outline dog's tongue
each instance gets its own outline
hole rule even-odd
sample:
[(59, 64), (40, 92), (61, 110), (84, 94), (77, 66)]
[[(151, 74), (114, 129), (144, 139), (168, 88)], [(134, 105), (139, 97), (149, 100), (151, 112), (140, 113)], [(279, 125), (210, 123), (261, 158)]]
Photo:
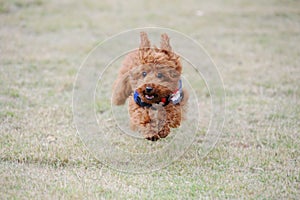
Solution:
[(150, 96), (146, 94), (145, 96), (148, 100), (152, 100), (154, 97), (154, 95), (150, 95)]

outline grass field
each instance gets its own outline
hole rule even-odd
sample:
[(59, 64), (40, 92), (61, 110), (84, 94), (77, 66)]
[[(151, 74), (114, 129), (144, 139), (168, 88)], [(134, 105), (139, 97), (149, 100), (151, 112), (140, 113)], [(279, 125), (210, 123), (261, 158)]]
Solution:
[[(198, 1), (194, 0), (180, 1), (140, 1), (136, 0), (120, 1), (89, 1), (0, 0), (0, 199), (211, 199), (300, 199), (300, 44), (300, 2), (296, 0), (273, 0), (251, 1), (226, 0)], [(201, 142), (196, 140), (182, 157), (167, 167), (156, 172), (135, 175), (116, 171), (101, 164), (87, 149), (76, 134), (72, 111), (72, 92), (77, 70), (89, 51), (96, 45), (108, 37), (128, 29), (146, 26), (157, 26), (171, 28), (189, 35), (205, 47), (218, 67), (223, 80), (226, 93), (226, 118), (222, 134), (215, 148), (204, 158), (197, 155)]]

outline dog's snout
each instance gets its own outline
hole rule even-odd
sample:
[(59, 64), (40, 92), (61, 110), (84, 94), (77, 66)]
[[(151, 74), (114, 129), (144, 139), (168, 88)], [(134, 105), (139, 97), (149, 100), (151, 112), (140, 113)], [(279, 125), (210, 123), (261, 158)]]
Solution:
[(149, 86), (146, 87), (146, 92), (149, 93), (153, 90), (153, 88)]

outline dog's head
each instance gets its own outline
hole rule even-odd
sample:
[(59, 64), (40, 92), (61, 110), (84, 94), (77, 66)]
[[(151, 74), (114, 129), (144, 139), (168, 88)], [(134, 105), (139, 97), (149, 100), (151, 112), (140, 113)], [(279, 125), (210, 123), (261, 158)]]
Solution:
[(140, 99), (144, 102), (150, 104), (162, 102), (176, 91), (180, 86), (180, 77), (182, 70), (182, 66), (180, 61), (180, 57), (173, 52), (169, 42), (169, 38), (167, 34), (163, 34), (161, 37), (161, 44), (160, 48), (155, 47), (151, 48), (150, 42), (148, 38), (146, 33), (142, 32), (141, 35), (141, 41), (140, 46), (138, 52), (138, 61), (139, 65), (132, 68), (129, 72), (129, 81), (133, 90), (138, 94)]

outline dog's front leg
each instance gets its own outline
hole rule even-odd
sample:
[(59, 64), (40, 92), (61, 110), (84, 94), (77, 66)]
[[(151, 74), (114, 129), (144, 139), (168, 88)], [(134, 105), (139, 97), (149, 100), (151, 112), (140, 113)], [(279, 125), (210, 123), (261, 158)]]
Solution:
[(168, 123), (169, 127), (174, 128), (178, 128), (180, 126), (182, 118), (182, 110), (180, 105), (176, 105), (170, 104), (166, 107), (167, 116), (166, 114), (167, 121), (167, 125)]
[(151, 120), (146, 124), (145, 125), (145, 129), (144, 127), (143, 133), (146, 139), (148, 139), (154, 141), (158, 140), (160, 137), (158, 134), (161, 128), (161, 123), (159, 119), (160, 113), (160, 108), (158, 107), (152, 107), (147, 109), (149, 118)]
[(154, 136), (152, 137), (159, 138), (163, 138), (167, 136), (170, 132), (170, 130), (169, 126), (167, 122), (167, 113), (165, 107), (164, 108), (161, 104), (157, 104), (155, 105), (149, 109), (149, 115), (151, 120), (150, 125), (150, 130)]
[(133, 98), (130, 98), (129, 103), (129, 104), (130, 126), (132, 130), (137, 131), (143, 134), (145, 138), (154, 141), (158, 139), (159, 139), (157, 128), (156, 112), (150, 108), (142, 107), (141, 107), (134, 102)]

